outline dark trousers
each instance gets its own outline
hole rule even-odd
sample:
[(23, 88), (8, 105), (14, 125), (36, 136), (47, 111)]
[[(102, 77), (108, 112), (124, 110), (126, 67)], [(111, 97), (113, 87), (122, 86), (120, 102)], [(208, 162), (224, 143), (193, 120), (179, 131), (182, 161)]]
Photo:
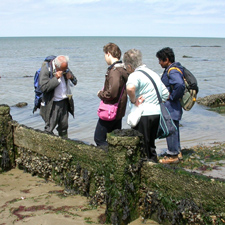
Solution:
[(57, 129), (59, 136), (66, 137), (67, 137), (68, 123), (68, 119), (69, 115), (68, 110), (68, 99), (63, 99), (65, 100), (58, 101), (54, 101), (53, 104), (52, 111), (51, 111), (49, 123), (46, 123), (45, 128), (46, 131), (50, 133), (53, 133), (54, 128), (57, 126), (56, 130)]
[(157, 158), (156, 148), (155, 143), (156, 136), (158, 128), (160, 116), (158, 115), (151, 115), (149, 116), (142, 116), (138, 124), (134, 129), (139, 131), (139, 132), (143, 134), (144, 137), (145, 151), (147, 158), (156, 162), (158, 161)]
[(107, 121), (101, 120), (100, 117), (97, 123), (94, 136), (94, 140), (97, 146), (107, 145), (108, 144), (106, 140), (107, 138), (107, 133), (113, 132), (112, 131), (117, 129), (121, 129), (122, 125), (122, 119), (110, 121)]

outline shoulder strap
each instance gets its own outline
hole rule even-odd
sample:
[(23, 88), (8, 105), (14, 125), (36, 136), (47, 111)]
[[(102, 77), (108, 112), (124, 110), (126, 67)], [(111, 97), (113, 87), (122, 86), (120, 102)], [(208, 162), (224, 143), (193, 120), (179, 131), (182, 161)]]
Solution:
[(150, 75), (146, 72), (142, 70), (137, 70), (143, 73), (150, 79), (153, 84), (154, 87), (156, 91), (159, 102), (160, 103), (162, 103), (162, 99), (160, 95), (157, 87), (154, 81)]
[(168, 77), (171, 70), (176, 70), (182, 74), (183, 74), (181, 70), (177, 67), (171, 67), (168, 71), (167, 73)]
[(125, 85), (124, 83), (124, 85), (119, 98), (118, 103), (120, 102), (122, 95), (124, 91), (126, 83)]

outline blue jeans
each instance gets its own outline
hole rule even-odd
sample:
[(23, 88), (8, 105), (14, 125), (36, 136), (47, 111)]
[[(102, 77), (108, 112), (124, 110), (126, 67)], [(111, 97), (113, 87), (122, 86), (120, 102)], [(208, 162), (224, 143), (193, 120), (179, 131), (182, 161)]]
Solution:
[(177, 128), (177, 131), (173, 134), (169, 136), (166, 138), (167, 142), (168, 149), (166, 153), (170, 155), (178, 155), (181, 149), (180, 144), (180, 140), (179, 125), (179, 121), (173, 120), (173, 121)]

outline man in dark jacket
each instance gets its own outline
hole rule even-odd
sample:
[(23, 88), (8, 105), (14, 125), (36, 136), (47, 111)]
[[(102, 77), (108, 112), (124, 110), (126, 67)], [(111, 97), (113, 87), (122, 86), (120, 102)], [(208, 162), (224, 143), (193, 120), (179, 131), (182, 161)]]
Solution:
[(170, 94), (168, 100), (164, 103), (168, 109), (173, 120), (177, 128), (177, 130), (174, 134), (167, 137), (167, 144), (168, 146), (167, 155), (162, 159), (158, 162), (165, 164), (170, 163), (178, 163), (180, 158), (182, 157), (180, 150), (181, 150), (180, 143), (179, 122), (182, 116), (182, 107), (179, 100), (184, 94), (185, 86), (183, 76), (178, 70), (174, 69), (170, 71), (168, 70), (172, 67), (176, 67), (180, 69), (183, 74), (183, 69), (183, 68), (179, 62), (175, 62), (175, 57), (174, 53), (172, 49), (168, 47), (166, 47), (157, 52), (156, 55), (162, 68), (165, 68), (164, 72), (161, 79), (164, 84), (168, 89)]
[(68, 68), (69, 57), (61, 55), (58, 56), (52, 61), (50, 63), (44, 62), (42, 66), (39, 78), (39, 82), (42, 93), (43, 91), (43, 96), (41, 105), (40, 109), (40, 113), (42, 117), (45, 122), (45, 131), (52, 134), (54, 129), (57, 125), (57, 129), (59, 136), (64, 137), (68, 137), (67, 131), (68, 129), (68, 123), (69, 111), (74, 117), (74, 105), (69, 84), (70, 80), (75, 86), (77, 83), (77, 79), (73, 74)]
[(109, 43), (103, 47), (103, 51), (105, 54), (105, 58), (106, 62), (109, 66), (105, 76), (105, 80), (104, 89), (98, 92), (98, 97), (106, 104), (112, 104), (117, 103), (120, 97), (121, 93), (124, 88), (117, 112), (116, 119), (111, 121), (106, 121), (99, 118), (95, 131), (94, 138), (95, 141), (98, 146), (103, 145), (107, 145), (107, 133), (109, 133), (116, 129), (121, 129), (122, 125), (122, 118), (124, 117), (125, 113), (127, 100), (127, 96), (125, 84), (126, 84), (128, 78), (128, 74), (125, 68), (124, 69), (124, 64), (120, 61), (121, 55), (121, 51), (117, 45), (113, 43)]

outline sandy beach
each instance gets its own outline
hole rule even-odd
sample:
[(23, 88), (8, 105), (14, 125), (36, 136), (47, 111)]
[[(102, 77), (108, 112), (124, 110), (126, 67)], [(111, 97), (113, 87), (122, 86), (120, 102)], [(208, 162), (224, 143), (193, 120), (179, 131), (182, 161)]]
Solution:
[[(72, 196), (65, 196), (63, 193), (63, 188), (50, 181), (47, 182), (43, 179), (24, 172), (16, 168), (4, 173), (0, 174), (0, 225), (10, 225), (14, 224), (18, 225), (22, 224), (33, 225), (82, 225), (93, 224), (98, 225), (103, 224), (104, 218), (105, 206), (100, 206), (94, 209), (90, 206), (87, 198), (78, 195)], [(148, 219), (144, 224), (151, 225), (157, 225), (158, 223)], [(129, 224), (134, 225), (142, 224), (141, 218)]]
[(22, 224), (33, 225), (60, 225), (64, 224), (69, 225), (71, 224), (82, 225), (90, 223), (98, 224), (98, 217), (102, 214), (104, 214), (105, 208), (104, 206), (94, 209), (89, 206), (87, 198), (78, 195), (74, 196), (64, 196), (62, 187), (56, 185), (52, 182), (47, 182), (43, 179), (24, 172), (18, 169), (13, 169), (0, 175), (0, 225), (7, 225), (14, 224), (18, 225)]

